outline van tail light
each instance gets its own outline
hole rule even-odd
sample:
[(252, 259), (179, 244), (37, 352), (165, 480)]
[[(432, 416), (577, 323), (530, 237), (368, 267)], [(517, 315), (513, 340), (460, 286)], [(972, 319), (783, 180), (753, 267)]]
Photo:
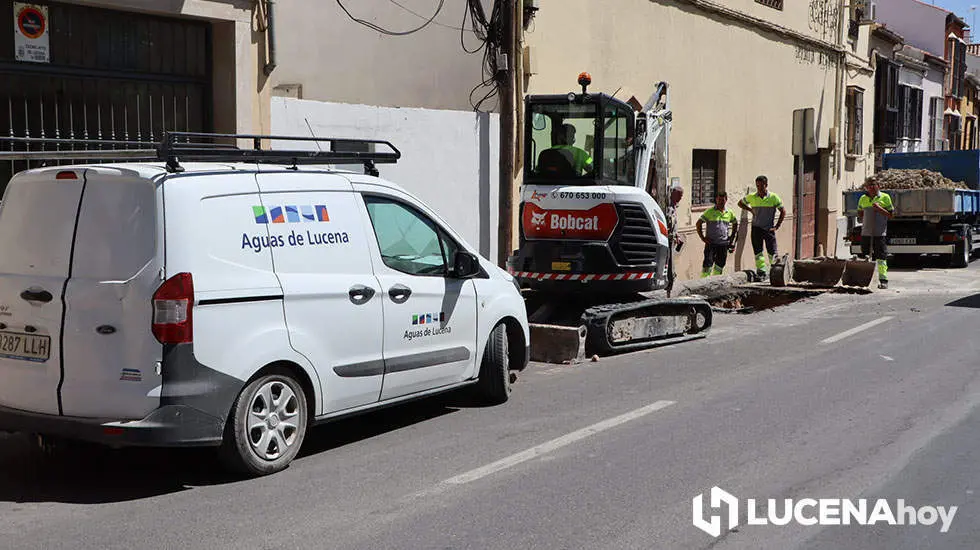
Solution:
[(163, 344), (191, 343), (193, 339), (192, 309), (194, 300), (193, 282), (191, 273), (183, 272), (175, 275), (165, 281), (156, 291), (153, 296), (153, 313), (152, 332), (159, 342)]
[(61, 171), (56, 174), (56, 180), (78, 180), (77, 174), (73, 171)]
[(954, 243), (963, 240), (961, 235), (957, 233), (943, 233), (941, 236), (941, 242), (945, 242), (948, 243), (952, 242)]

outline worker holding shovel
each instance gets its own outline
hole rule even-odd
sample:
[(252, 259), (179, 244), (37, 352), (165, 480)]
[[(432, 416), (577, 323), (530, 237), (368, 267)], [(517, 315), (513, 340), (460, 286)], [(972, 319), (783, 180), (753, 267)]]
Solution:
[(876, 261), (879, 278), (879, 289), (887, 289), (888, 284), (887, 275), (887, 222), (892, 217), (894, 209), (891, 198), (887, 193), (880, 191), (877, 183), (872, 180), (865, 183), (866, 193), (859, 199), (857, 215), (862, 224), (861, 248), (863, 257), (870, 255)]

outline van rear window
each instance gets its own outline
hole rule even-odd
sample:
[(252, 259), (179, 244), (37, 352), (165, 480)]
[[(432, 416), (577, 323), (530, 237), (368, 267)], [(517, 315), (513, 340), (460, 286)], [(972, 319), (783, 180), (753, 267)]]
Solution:
[(3, 272), (15, 274), (53, 276), (67, 276), (71, 242), (82, 187), (74, 182), (56, 181), (51, 173), (51, 180), (34, 175), (14, 179), (9, 183), (0, 207), (0, 268)]

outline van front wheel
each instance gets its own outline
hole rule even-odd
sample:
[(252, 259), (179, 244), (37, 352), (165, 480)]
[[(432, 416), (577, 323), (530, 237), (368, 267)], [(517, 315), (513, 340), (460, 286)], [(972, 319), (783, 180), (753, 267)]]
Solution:
[(505, 325), (501, 322), (490, 333), (480, 366), (477, 384), (475, 390), (481, 400), (488, 404), (501, 404), (507, 401), (511, 392), (511, 382), (510, 377), (507, 333)]
[(306, 397), (299, 382), (286, 370), (278, 371), (262, 376), (247, 385), (241, 392), (233, 406), (225, 431), (225, 438), (222, 451), (228, 465), (238, 471), (255, 476), (271, 474), (286, 468), (298, 453), (304, 439), (308, 422)]

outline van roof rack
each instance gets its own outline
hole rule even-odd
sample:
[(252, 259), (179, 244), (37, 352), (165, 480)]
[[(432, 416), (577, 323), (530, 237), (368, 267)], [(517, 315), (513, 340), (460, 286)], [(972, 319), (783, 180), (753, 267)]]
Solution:
[[(388, 141), (378, 140), (240, 134), (224, 134), (185, 132), (166, 132), (158, 151), (160, 160), (166, 161), (168, 170), (181, 171), (179, 162), (192, 160), (248, 162), (295, 165), (302, 164), (348, 164), (363, 163), (368, 173), (377, 176), (376, 163), (396, 163), (401, 155), (400, 151)], [(262, 142), (267, 141), (294, 141), (317, 144), (317, 150), (286, 150), (262, 149)], [(242, 149), (234, 145), (234, 140), (252, 140), (253, 149)], [(372, 150), (380, 144), (390, 149), (380, 152)], [(329, 143), (330, 151), (320, 150), (320, 143)], [(223, 144), (218, 140), (230, 140)]]
[[(376, 176), (380, 175), (374, 164), (395, 164), (401, 156), (400, 151), (388, 141), (376, 140), (320, 137), (186, 132), (164, 132), (162, 142), (94, 140), (16, 137), (0, 137), (0, 144), (10, 144), (0, 150), (0, 161), (33, 160), (155, 160), (165, 162), (168, 170), (174, 172), (184, 171), (179, 163), (190, 161), (246, 162), (293, 165), (304, 164), (363, 164), (367, 173)], [(287, 141), (316, 144), (316, 150), (281, 150), (262, 147), (265, 141)], [(238, 140), (250, 140), (253, 148), (240, 148), (237, 144)], [(329, 144), (329, 150), (322, 150), (321, 144)], [(376, 151), (377, 146), (384, 146), (388, 150)], [(43, 150), (30, 150), (38, 146)], [(47, 147), (57, 147), (53, 151)]]

